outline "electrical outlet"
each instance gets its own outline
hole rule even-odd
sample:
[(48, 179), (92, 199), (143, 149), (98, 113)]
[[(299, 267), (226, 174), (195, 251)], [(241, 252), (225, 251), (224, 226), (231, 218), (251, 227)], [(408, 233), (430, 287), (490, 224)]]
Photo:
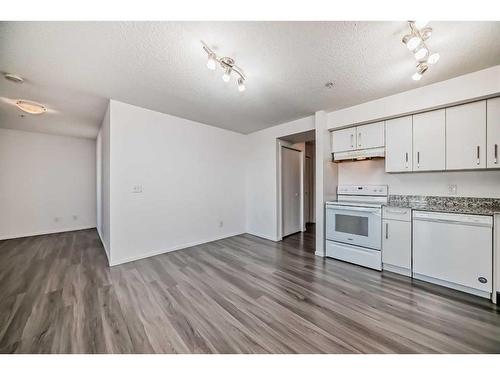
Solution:
[(219, 226), (221, 229), (224, 225), (224, 222), (221, 220), (220, 219)]
[(132, 193), (142, 193), (142, 185), (134, 185), (132, 188)]
[(59, 217), (54, 217), (54, 222), (60, 222), (61, 220), (61, 218)]
[(448, 187), (448, 191), (450, 195), (456, 195), (457, 193), (457, 185), (455, 184), (449, 184)]
[(78, 220), (78, 216), (76, 215), (74, 215), (72, 216), (74, 221)]

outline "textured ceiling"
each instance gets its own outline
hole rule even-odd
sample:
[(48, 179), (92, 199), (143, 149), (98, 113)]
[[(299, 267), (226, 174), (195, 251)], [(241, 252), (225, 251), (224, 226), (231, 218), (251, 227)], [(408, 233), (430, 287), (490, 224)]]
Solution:
[[(26, 78), (26, 83), (18, 85), (4, 80), (0, 82), (0, 126), (4, 127), (95, 138), (109, 98), (224, 128), (246, 133), (309, 115), (320, 109), (334, 110), (500, 64), (500, 22), (431, 22), (434, 32), (427, 45), (441, 54), (441, 61), (430, 69), (419, 83), (410, 79), (415, 70), (415, 60), (400, 41), (407, 29), (406, 22), (1, 22), (0, 27), (0, 71), (16, 73)], [(242, 94), (237, 91), (234, 79), (228, 84), (222, 82), (220, 70), (213, 72), (206, 68), (206, 56), (200, 45), (201, 38), (222, 55), (234, 57), (247, 75), (247, 90)], [(7, 102), (17, 98), (31, 99), (46, 104), (52, 111), (42, 116), (19, 117), (19, 111)], [(329, 90), (324, 87), (326, 81), (334, 81), (334, 88)]]

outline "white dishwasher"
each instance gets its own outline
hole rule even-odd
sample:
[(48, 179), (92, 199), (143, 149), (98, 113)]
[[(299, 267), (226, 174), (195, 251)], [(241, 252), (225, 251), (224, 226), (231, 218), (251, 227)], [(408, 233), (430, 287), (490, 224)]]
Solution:
[(422, 280), (438, 284), (484, 297), (490, 298), (492, 291), (492, 258), (493, 218), (490, 216), (414, 211), (413, 216), (413, 277)]

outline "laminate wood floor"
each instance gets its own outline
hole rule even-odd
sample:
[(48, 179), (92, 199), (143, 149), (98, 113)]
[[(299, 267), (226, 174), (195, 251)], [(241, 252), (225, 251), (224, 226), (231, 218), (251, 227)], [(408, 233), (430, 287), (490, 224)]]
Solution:
[(63, 233), (0, 241), (0, 352), (5, 353), (455, 353), (500, 352), (500, 313), (496, 306), (486, 300), (421, 282), (417, 282), (389, 273), (381, 273), (330, 259), (314, 257), (314, 234), (307, 233), (290, 236), (279, 244), (249, 235), (242, 235), (110, 268), (95, 229)]

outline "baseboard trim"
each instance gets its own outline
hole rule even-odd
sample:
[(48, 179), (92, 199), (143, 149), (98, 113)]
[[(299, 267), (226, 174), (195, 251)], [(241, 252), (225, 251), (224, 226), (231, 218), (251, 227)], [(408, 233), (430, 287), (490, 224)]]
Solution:
[(0, 240), (4, 240), (20, 238), (36, 236), (51, 234), (61, 233), (68, 232), (83, 230), (91, 229), (95, 229), (97, 227), (95, 226), (84, 226), (82, 227), (68, 228), (52, 230), (48, 231), (40, 231), (28, 233), (11, 235), (1, 236), (0, 235)]
[(245, 232), (244, 234), (248, 234), (257, 237), (267, 240), (271, 241), (276, 242), (280, 241), (282, 239), (279, 239), (272, 237), (256, 233), (249, 232)]
[(216, 236), (212, 238), (175, 246), (167, 249), (157, 250), (145, 253), (137, 256), (125, 258), (117, 261), (110, 262), (111, 267), (122, 264), (128, 263), (134, 261), (151, 257), (179, 250), (181, 250), (195, 246), (208, 243), (235, 236), (240, 235), (246, 232), (236, 232), (234, 233), (227, 234), (220, 236)]
[(98, 228), (97, 231), (97, 232), (100, 239), (102, 245), (105, 250), (105, 251), (107, 258), (109, 267), (110, 265), (111, 267), (111, 257), (109, 251), (109, 250), (106, 246), (105, 242), (102, 237), (101, 233)]

